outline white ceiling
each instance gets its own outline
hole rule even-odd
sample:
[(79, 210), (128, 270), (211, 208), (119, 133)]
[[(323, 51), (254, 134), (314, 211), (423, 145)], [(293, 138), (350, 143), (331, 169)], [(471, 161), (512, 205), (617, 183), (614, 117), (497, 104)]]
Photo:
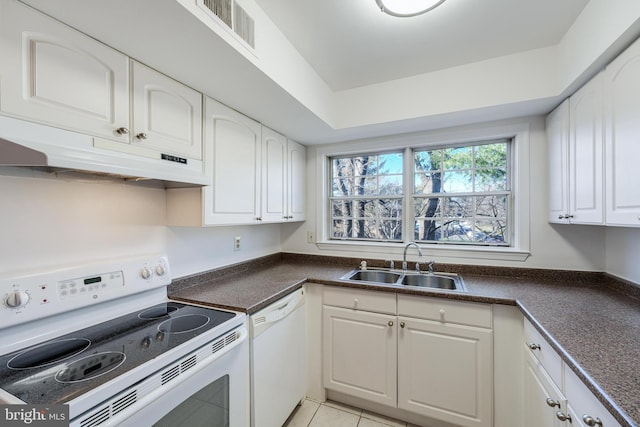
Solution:
[(262, 9), (332, 89), (336, 91), (388, 81), (557, 44), (586, 5), (589, 0), (448, 0), (437, 8), (425, 14), (408, 18), (393, 17), (380, 12), (374, 0), (255, 0)]

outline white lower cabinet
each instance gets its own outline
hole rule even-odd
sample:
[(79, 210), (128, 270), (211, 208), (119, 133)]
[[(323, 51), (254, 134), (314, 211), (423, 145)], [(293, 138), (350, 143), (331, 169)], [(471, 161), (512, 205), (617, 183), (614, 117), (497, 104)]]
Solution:
[(397, 295), (397, 306), (395, 294), (354, 289), (326, 287), (324, 293), (323, 320), (323, 381), (327, 389), (460, 426), (493, 426), (493, 392), (492, 323), (490, 305), (452, 301), (443, 299)]
[(324, 343), (323, 347), (325, 372), (325, 387), (384, 405), (395, 406), (397, 399), (396, 373), (397, 355), (396, 346), (397, 330), (394, 326), (396, 316), (328, 306), (324, 306), (323, 311)]
[(531, 427), (547, 426), (552, 427), (621, 427), (615, 419), (571, 369), (564, 363), (560, 357), (530, 322), (525, 320), (525, 369), (524, 378), (525, 388), (524, 427)]
[(557, 417), (556, 412), (566, 413), (566, 399), (562, 393), (544, 369), (541, 363), (531, 355), (527, 355), (525, 363), (525, 367), (524, 382), (525, 386), (524, 395), (524, 427), (539, 427), (544, 426), (553, 427), (557, 427), (565, 425)]

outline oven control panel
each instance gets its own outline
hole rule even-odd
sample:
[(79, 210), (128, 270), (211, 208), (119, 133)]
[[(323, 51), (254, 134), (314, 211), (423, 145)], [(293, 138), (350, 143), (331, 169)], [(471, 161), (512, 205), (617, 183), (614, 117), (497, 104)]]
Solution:
[(48, 271), (5, 277), (0, 277), (0, 328), (41, 318), (156, 288), (166, 286), (172, 282), (167, 256), (161, 255), (151, 256), (75, 266)]

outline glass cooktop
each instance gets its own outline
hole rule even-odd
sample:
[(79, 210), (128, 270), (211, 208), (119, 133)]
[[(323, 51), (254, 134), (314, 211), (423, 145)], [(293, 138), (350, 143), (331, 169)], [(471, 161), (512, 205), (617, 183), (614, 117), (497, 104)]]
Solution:
[(0, 357), (0, 388), (29, 404), (60, 404), (68, 402), (88, 391), (162, 354), (235, 317), (235, 313), (171, 302), (165, 302), (138, 312), (132, 313)]

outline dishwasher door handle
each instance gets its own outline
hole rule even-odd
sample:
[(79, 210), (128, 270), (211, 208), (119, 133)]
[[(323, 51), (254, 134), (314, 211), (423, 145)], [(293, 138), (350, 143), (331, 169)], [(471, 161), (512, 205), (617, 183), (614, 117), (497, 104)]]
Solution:
[(253, 337), (257, 336), (260, 332), (268, 327), (267, 325), (277, 322), (285, 318), (299, 307), (304, 304), (304, 295), (302, 291), (298, 291), (286, 297), (271, 306), (251, 316), (251, 324), (253, 331)]

